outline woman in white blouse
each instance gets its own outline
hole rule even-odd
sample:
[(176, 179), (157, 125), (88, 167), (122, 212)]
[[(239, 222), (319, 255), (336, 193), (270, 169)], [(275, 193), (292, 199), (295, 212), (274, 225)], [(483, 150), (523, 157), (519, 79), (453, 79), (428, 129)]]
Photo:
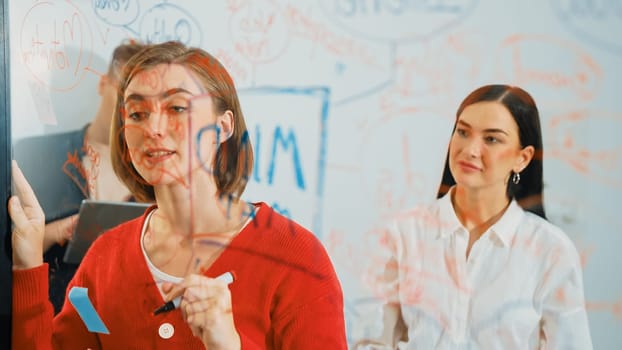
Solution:
[(354, 346), (364, 349), (592, 349), (585, 307), (580, 260), (576, 248), (564, 232), (547, 221), (542, 204), (542, 140), (538, 110), (532, 97), (521, 88), (503, 85), (489, 85), (477, 89), (467, 96), (458, 109), (456, 121), (450, 143), (442, 182), (435, 202), (400, 213), (387, 226), (383, 241), (386, 252), (375, 274), (368, 276), (381, 303), (376, 309), (378, 316), (366, 318), (375, 323), (365, 329), (378, 331)]

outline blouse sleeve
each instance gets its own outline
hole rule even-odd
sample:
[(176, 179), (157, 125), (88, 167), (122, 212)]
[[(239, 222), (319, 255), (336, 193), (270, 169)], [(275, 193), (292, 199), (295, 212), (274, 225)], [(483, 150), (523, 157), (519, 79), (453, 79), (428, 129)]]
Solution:
[(399, 262), (400, 240), (398, 230), (392, 225), (376, 231), (375, 253), (366, 279), (373, 294), (370, 304), (366, 308), (367, 312), (358, 319), (361, 324), (357, 326), (365, 331), (364, 338), (356, 340), (353, 348), (369, 350), (392, 349), (396, 348), (399, 341), (405, 338), (406, 328), (402, 319), (399, 295), (399, 274), (400, 266)]
[(579, 256), (573, 244), (569, 241), (548, 255), (548, 268), (541, 285), (540, 291), (542, 299), (542, 330), (546, 349), (592, 349), (592, 344), (585, 305), (580, 261)]

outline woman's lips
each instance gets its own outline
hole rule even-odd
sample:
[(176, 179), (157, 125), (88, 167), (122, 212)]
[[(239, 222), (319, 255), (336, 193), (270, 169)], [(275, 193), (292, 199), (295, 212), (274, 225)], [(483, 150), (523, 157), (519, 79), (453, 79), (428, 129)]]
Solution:
[(148, 149), (144, 152), (146, 159), (147, 159), (151, 162), (160, 162), (165, 160), (169, 158), (175, 154), (176, 152), (171, 150), (165, 149)]
[(469, 171), (471, 172), (478, 171), (482, 170), (477, 166), (471, 163), (464, 161), (459, 161), (458, 164), (463, 170)]

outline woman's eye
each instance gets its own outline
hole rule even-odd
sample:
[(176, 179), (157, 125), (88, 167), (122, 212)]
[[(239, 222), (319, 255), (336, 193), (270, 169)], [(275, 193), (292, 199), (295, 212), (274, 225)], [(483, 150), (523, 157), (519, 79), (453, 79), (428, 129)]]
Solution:
[(456, 134), (463, 137), (467, 136), (467, 134), (466, 130), (457, 128), (455, 132), (456, 132)]
[(487, 143), (492, 144), (494, 143), (498, 143), (499, 141), (496, 137), (490, 136), (489, 136), (485, 137), (486, 144)]
[(174, 106), (169, 107), (170, 110), (177, 114), (185, 112), (187, 109), (187, 107), (183, 106), (174, 105)]
[(140, 121), (144, 119), (148, 116), (148, 113), (144, 112), (133, 112), (128, 115), (128, 118), (134, 121)]

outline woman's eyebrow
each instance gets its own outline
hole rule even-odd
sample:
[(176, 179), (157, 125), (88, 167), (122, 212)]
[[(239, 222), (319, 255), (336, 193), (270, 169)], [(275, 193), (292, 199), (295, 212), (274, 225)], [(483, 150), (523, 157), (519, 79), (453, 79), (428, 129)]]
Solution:
[[(507, 135), (509, 135), (510, 134), (506, 131), (502, 129), (496, 128), (486, 128), (488, 129), (484, 129), (483, 132), (488, 133), (501, 133)], [(458, 120), (457, 123), (463, 126), (468, 128), (472, 128), (472, 126), (468, 123), (462, 120)]]
[(488, 128), (490, 129), (485, 129), (484, 132), (489, 133), (501, 133), (506, 135), (510, 135), (505, 130), (496, 128)]
[[(165, 98), (169, 97), (178, 93), (182, 93), (194, 96), (192, 93), (185, 89), (181, 88), (172, 88), (162, 93), (159, 97), (161, 98)], [(126, 104), (131, 101), (145, 101), (147, 98), (143, 95), (136, 93), (132, 93), (125, 98), (124, 104)]]
[(458, 124), (459, 124), (466, 127), (471, 128), (471, 125), (466, 122), (462, 120), (458, 120), (457, 123)]
[(192, 93), (185, 89), (181, 88), (174, 88), (170, 89), (161, 94), (160, 98), (165, 98), (173, 95), (179, 93), (183, 93), (188, 94), (192, 96), (194, 96)]

